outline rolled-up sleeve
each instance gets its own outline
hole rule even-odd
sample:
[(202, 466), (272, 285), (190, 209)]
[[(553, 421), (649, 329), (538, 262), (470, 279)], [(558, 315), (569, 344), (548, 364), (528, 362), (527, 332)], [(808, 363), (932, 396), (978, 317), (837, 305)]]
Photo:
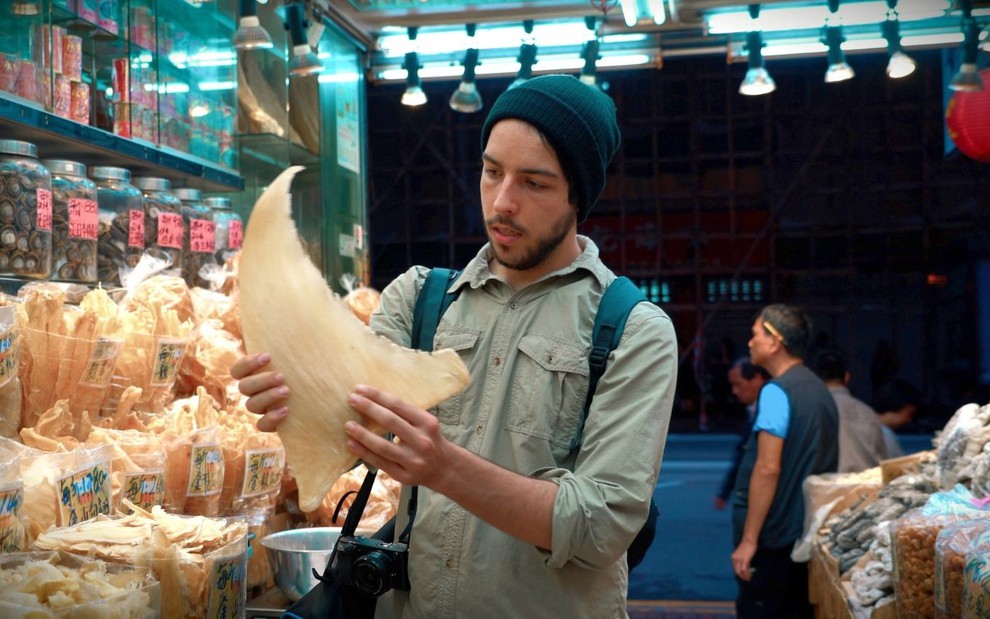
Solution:
[(629, 317), (619, 347), (612, 353), (592, 401), (573, 472), (562, 468), (544, 468), (532, 472), (531, 476), (552, 481), (559, 486), (553, 509), (552, 547), (545, 560), (548, 568), (573, 563), (592, 569), (608, 568), (621, 558), (645, 522), (658, 476), (670, 420), (677, 369), (676, 335), (668, 316), (654, 305), (640, 303)]

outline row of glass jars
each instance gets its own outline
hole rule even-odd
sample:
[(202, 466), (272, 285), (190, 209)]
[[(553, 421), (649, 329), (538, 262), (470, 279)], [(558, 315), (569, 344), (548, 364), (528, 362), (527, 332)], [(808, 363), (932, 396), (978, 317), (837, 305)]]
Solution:
[(199, 189), (171, 189), (170, 180), (152, 177), (131, 178), (129, 169), (101, 166), (89, 170), (81, 163), (59, 159), (38, 160), (35, 144), (13, 140), (0, 140), (0, 276), (8, 275), (89, 283), (119, 284), (121, 275), (136, 265), (145, 252), (168, 261), (172, 268), (180, 268), (189, 285), (208, 287), (209, 274), (240, 248), (244, 225), (227, 198), (203, 198)]

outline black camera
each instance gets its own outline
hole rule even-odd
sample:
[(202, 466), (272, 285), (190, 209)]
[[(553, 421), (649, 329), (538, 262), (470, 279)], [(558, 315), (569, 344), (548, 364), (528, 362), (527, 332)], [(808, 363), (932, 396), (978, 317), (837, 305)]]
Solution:
[(361, 536), (343, 536), (338, 540), (331, 570), (333, 575), (341, 585), (350, 586), (367, 596), (377, 597), (391, 589), (410, 590), (407, 567), (408, 561), (408, 549), (405, 543), (391, 543)]

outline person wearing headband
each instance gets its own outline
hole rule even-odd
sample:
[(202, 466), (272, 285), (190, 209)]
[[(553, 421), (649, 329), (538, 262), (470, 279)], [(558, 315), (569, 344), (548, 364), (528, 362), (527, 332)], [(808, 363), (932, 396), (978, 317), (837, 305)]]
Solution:
[(804, 519), (803, 481), (807, 476), (836, 471), (838, 462), (838, 413), (834, 399), (824, 383), (804, 362), (812, 330), (809, 318), (800, 308), (775, 303), (765, 307), (754, 320), (749, 346), (750, 360), (768, 371), (773, 378), (760, 390), (753, 429), (746, 443), (731, 499), (734, 549), (731, 559), (738, 586), (736, 613), (740, 619), (762, 618), (771, 619), (813, 617), (808, 598), (807, 564), (793, 560), (791, 555), (795, 542), (803, 535)]

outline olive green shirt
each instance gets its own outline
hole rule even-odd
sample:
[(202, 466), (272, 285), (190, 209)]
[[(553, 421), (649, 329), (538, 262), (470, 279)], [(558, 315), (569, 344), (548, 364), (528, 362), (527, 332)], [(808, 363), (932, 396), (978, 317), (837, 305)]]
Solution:
[[(644, 523), (657, 479), (670, 418), (678, 355), (674, 329), (667, 315), (655, 305), (641, 302), (634, 309), (597, 388), (578, 450), (570, 451), (582, 419), (589, 378), (588, 355), (595, 316), (602, 293), (615, 276), (599, 259), (597, 247), (586, 237), (578, 237), (584, 252), (571, 264), (516, 292), (490, 272), (491, 249), (486, 244), (452, 286), (460, 295), (440, 321), (433, 347), (457, 350), (471, 373), (471, 382), (464, 392), (436, 408), (445, 438), (491, 461), (523, 475), (552, 481), (560, 486), (553, 506), (552, 547), (548, 553), (496, 529), (444, 496), (421, 487), (409, 549), (410, 592), (392, 592), (379, 600), (378, 616), (427, 619), (548, 617), (600, 619), (625, 616), (628, 576), (624, 552)], [(428, 269), (415, 266), (383, 290), (380, 308), (370, 322), (375, 331), (409, 347), (414, 304)], [(403, 488), (397, 531), (405, 527), (408, 488)]]

